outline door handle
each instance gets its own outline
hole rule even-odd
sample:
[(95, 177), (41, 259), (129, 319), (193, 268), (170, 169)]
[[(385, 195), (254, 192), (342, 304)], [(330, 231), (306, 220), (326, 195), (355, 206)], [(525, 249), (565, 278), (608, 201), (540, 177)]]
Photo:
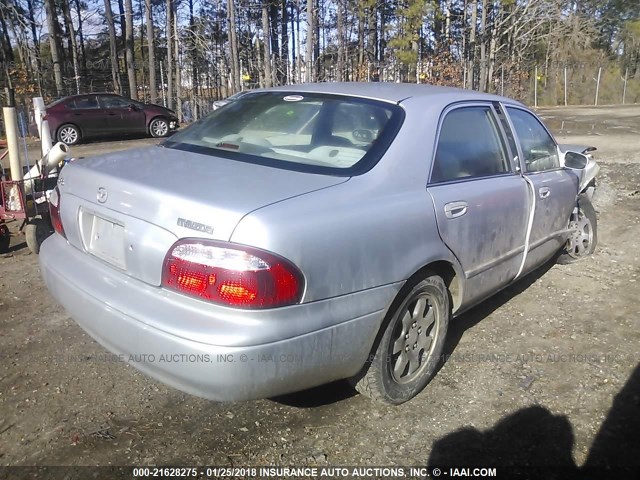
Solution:
[(445, 204), (444, 209), (446, 217), (450, 219), (456, 218), (465, 215), (468, 209), (468, 203), (464, 201), (455, 201), (457, 202), (452, 202)]
[(551, 191), (552, 190), (548, 187), (542, 187), (538, 189), (539, 195), (539, 196), (541, 199), (545, 199), (546, 198), (550, 195)]

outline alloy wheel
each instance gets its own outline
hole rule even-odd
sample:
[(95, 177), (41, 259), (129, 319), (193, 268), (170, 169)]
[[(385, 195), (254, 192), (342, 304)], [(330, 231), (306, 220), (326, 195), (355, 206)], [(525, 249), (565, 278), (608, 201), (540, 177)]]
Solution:
[(420, 376), (432, 353), (438, 333), (440, 316), (435, 303), (430, 295), (424, 293), (408, 303), (397, 325), (390, 354), (390, 371), (393, 378), (396, 382), (402, 384), (410, 382)]

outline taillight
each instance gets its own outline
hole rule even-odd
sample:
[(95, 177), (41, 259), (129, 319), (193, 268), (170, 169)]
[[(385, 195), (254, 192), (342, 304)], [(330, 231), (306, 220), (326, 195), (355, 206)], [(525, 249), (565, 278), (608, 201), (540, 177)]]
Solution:
[(301, 272), (290, 262), (276, 255), (254, 248), (214, 241), (193, 239), (183, 239), (174, 244), (168, 252), (163, 265), (162, 283), (164, 287), (218, 304), (249, 309), (259, 309), (279, 307), (298, 303), (302, 297), (304, 282)]
[(66, 236), (60, 216), (60, 205), (61, 197), (60, 192), (57, 185), (49, 197), (49, 212), (52, 225), (55, 231), (59, 234), (66, 238)]

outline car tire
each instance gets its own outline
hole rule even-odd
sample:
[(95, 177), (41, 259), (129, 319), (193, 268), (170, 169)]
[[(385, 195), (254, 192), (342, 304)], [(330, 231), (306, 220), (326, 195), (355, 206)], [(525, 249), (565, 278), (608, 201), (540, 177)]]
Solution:
[(152, 137), (157, 138), (164, 137), (168, 135), (170, 131), (169, 121), (162, 117), (158, 117), (153, 119), (149, 125), (149, 132)]
[(436, 275), (430, 274), (424, 278), (411, 281), (403, 289), (391, 306), (377, 340), (377, 344), (362, 370), (351, 382), (359, 393), (378, 401), (396, 405), (406, 402), (422, 391), (433, 377), (440, 362), (443, 350), (450, 316), (450, 296), (443, 279)]
[(578, 197), (577, 204), (577, 213), (572, 213), (570, 218), (568, 228), (573, 231), (563, 250), (558, 257), (557, 262), (560, 264), (569, 264), (574, 263), (594, 253), (597, 246), (597, 218), (595, 210), (590, 200), (587, 195), (582, 194)]
[(10, 232), (7, 226), (3, 224), (4, 225), (0, 225), (0, 254), (6, 253), (8, 251), (10, 244)]
[(28, 248), (35, 254), (39, 254), (41, 245), (53, 232), (50, 223), (45, 219), (37, 217), (31, 220), (27, 225), (25, 231), (25, 237)]
[(67, 145), (75, 145), (80, 141), (81, 137), (81, 133), (78, 127), (72, 124), (65, 124), (58, 128), (56, 136), (57, 141), (61, 142)]

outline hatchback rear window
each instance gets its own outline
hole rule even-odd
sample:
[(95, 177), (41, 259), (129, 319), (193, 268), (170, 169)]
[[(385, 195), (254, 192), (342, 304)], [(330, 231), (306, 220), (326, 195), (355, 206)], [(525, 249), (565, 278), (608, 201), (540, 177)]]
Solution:
[(164, 145), (168, 147), (208, 154), (282, 168), (339, 175), (354, 175), (370, 169), (379, 159), (386, 150), (398, 131), (404, 115), (402, 109), (394, 104), (342, 96), (300, 93), (262, 92), (245, 95), (170, 138)]

